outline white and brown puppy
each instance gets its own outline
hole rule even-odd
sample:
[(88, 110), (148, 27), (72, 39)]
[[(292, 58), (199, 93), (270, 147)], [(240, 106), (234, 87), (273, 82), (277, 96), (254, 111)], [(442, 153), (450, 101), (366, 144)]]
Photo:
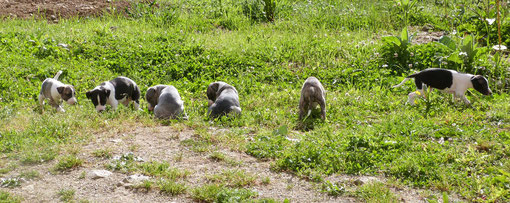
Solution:
[[(400, 86), (413, 77), (415, 80), (415, 84), (420, 94), (424, 96), (424, 85), (433, 88), (440, 90), (444, 92), (453, 94), (453, 99), (461, 98), (466, 105), (470, 104), (469, 100), (466, 98), (465, 93), (468, 88), (473, 88), (484, 95), (491, 95), (492, 93), (488, 85), (488, 82), (486, 78), (480, 75), (476, 75), (461, 73), (453, 70), (434, 68), (429, 69), (416, 73), (408, 76), (399, 84), (392, 87), (395, 88)], [(415, 97), (420, 96), (415, 92), (411, 92), (408, 96), (408, 103), (414, 106), (414, 101)]]
[(240, 115), (241, 111), (239, 99), (237, 90), (233, 86), (221, 81), (217, 81), (219, 82), (214, 82), (209, 85), (207, 91), (207, 95), (209, 102), (208, 115), (213, 118), (221, 116), (226, 115), (232, 112), (235, 115)]
[(78, 102), (75, 96), (75, 88), (71, 85), (64, 84), (57, 80), (63, 71), (59, 71), (53, 78), (48, 78), (43, 81), (40, 93), (38, 97), (39, 103), (42, 109), (45, 99), (48, 99), (51, 106), (53, 106), (59, 112), (66, 112), (61, 106), (62, 100), (66, 101), (68, 104), (73, 105)]
[(302, 120), (306, 116), (310, 116), (312, 109), (319, 105), (321, 109), (321, 119), (326, 120), (326, 96), (325, 91), (322, 85), (318, 79), (314, 77), (308, 77), (304, 83), (301, 90), (301, 95), (299, 103), (299, 120)]
[(98, 112), (104, 111), (106, 108), (106, 104), (108, 104), (115, 110), (120, 102), (121, 103), (128, 107), (129, 102), (133, 101), (135, 110), (139, 110), (140, 91), (138, 87), (135, 82), (130, 79), (126, 77), (120, 76), (110, 81), (106, 81), (102, 83), (98, 86), (91, 90), (86, 93), (87, 98), (91, 100), (95, 107)]
[[(184, 106), (180, 96), (177, 89), (173, 86), (165, 85), (155, 85), (157, 86), (150, 87), (147, 91), (145, 97), (148, 103), (148, 110), (153, 111), (156, 118), (162, 119), (166, 119), (170, 118), (174, 119), (179, 117), (184, 111)], [(186, 117), (185, 113), (183, 119), (187, 119), (187, 115)]]

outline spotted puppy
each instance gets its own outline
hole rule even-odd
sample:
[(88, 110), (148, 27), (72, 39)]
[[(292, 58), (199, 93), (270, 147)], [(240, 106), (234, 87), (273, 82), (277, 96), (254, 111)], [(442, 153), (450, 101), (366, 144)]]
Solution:
[(306, 116), (310, 116), (312, 109), (319, 105), (321, 109), (321, 119), (326, 120), (326, 100), (325, 95), (326, 97), (325, 91), (322, 85), (318, 79), (314, 77), (308, 77), (304, 83), (301, 90), (301, 95), (299, 103), (299, 120), (301, 120)]
[(208, 115), (213, 118), (229, 114), (231, 111), (235, 115), (240, 115), (241, 111), (238, 94), (237, 90), (233, 86), (221, 81), (217, 81), (219, 82), (214, 82), (209, 85), (207, 91), (207, 96), (209, 100), (209, 104)]
[(464, 95), (468, 88), (473, 88), (484, 95), (491, 95), (492, 93), (488, 85), (488, 82), (486, 78), (480, 75), (475, 75), (469, 74), (459, 73), (453, 70), (434, 68), (429, 69), (416, 73), (408, 76), (399, 84), (392, 87), (395, 88), (400, 86), (413, 77), (415, 79), (415, 83), (417, 90), (420, 94), (413, 92), (409, 93), (407, 102), (414, 106), (414, 98), (420, 95), (423, 95), (424, 84), (429, 87), (437, 89), (443, 92), (449, 93), (453, 94), (453, 99), (461, 98), (466, 105), (470, 104), (469, 100)]
[[(165, 85), (155, 85), (157, 86), (150, 87), (147, 91), (145, 97), (148, 103), (148, 110), (154, 112), (155, 117), (161, 119), (166, 119), (170, 118), (174, 119), (181, 115), (184, 111), (184, 106), (180, 96), (177, 89), (173, 86)], [(183, 119), (187, 119), (185, 112)]]
[(61, 106), (62, 100), (66, 101), (68, 104), (73, 105), (77, 103), (77, 100), (75, 96), (75, 88), (71, 85), (64, 84), (57, 80), (63, 71), (59, 71), (53, 78), (48, 78), (43, 81), (40, 93), (38, 97), (39, 103), (42, 109), (43, 108), (44, 100), (48, 99), (51, 106), (53, 106), (59, 112), (66, 112)]
[(121, 103), (128, 107), (129, 102), (133, 101), (135, 109), (139, 110), (139, 105), (140, 91), (138, 87), (135, 82), (130, 79), (126, 77), (121, 76), (109, 81), (103, 82), (98, 86), (91, 90), (86, 93), (87, 98), (91, 100), (95, 107), (98, 112), (104, 111), (106, 107), (106, 104), (108, 104), (115, 110), (120, 102)]

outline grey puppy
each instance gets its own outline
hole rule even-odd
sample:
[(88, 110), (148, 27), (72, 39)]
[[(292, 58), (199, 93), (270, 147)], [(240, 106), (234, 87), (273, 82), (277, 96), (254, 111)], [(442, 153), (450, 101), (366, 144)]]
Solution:
[(49, 99), (50, 105), (54, 107), (59, 112), (66, 112), (61, 106), (62, 100), (66, 101), (68, 104), (73, 105), (78, 102), (75, 96), (75, 88), (71, 85), (64, 84), (57, 80), (63, 71), (59, 71), (53, 78), (48, 78), (43, 81), (40, 93), (38, 97), (39, 103), (42, 109), (45, 99)]
[[(184, 110), (184, 106), (180, 96), (177, 89), (173, 86), (165, 85), (155, 85), (157, 86), (150, 87), (147, 91), (145, 97), (148, 103), (148, 110), (153, 111), (156, 118), (162, 119), (166, 119), (170, 118), (174, 119), (183, 114)], [(187, 115), (184, 113), (183, 119), (187, 119)]]
[(207, 114), (212, 118), (220, 117), (221, 116), (226, 115), (232, 112), (236, 116), (241, 114), (240, 104), (237, 90), (232, 86), (226, 83), (221, 81), (211, 83), (208, 87), (207, 92), (207, 96), (209, 100), (209, 106)]
[(325, 91), (322, 85), (318, 79), (314, 77), (308, 77), (304, 83), (301, 90), (301, 95), (299, 103), (299, 120), (301, 120), (306, 116), (310, 116), (312, 109), (319, 105), (321, 109), (321, 119), (325, 120), (326, 116), (326, 96)]

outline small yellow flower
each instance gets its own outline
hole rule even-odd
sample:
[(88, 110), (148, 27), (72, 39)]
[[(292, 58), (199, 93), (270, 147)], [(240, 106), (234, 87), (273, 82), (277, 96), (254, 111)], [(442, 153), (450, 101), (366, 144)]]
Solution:
[(414, 92), (419, 96), (421, 95), (421, 92), (417, 91)]

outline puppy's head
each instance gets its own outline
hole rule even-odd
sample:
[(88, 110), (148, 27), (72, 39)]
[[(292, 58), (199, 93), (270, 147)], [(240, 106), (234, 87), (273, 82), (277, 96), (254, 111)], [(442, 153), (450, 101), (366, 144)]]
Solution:
[(145, 98), (148, 103), (148, 109), (149, 111), (153, 111), (155, 107), (158, 103), (159, 97), (161, 95), (161, 91), (167, 86), (160, 85), (158, 85), (149, 88), (146, 93)]
[(471, 78), (471, 81), (473, 85), (473, 88), (479, 92), (485, 95), (491, 95), (492, 93), (488, 85), (488, 82), (486, 78), (480, 75), (476, 75)]
[(57, 87), (57, 90), (63, 100), (67, 102), (68, 104), (73, 105), (77, 103), (77, 100), (75, 96), (75, 91), (73, 86), (69, 85), (65, 85), (63, 86)]
[(98, 112), (104, 111), (106, 107), (107, 99), (110, 96), (111, 90), (107, 89), (103, 87), (99, 87), (97, 88), (96, 88), (87, 92), (86, 93), (87, 98), (91, 100), (95, 107)]
[(208, 86), (207, 91), (206, 93), (209, 100), (209, 106), (215, 101), (218, 95), (217, 94), (218, 91), (222, 82), (213, 82)]

